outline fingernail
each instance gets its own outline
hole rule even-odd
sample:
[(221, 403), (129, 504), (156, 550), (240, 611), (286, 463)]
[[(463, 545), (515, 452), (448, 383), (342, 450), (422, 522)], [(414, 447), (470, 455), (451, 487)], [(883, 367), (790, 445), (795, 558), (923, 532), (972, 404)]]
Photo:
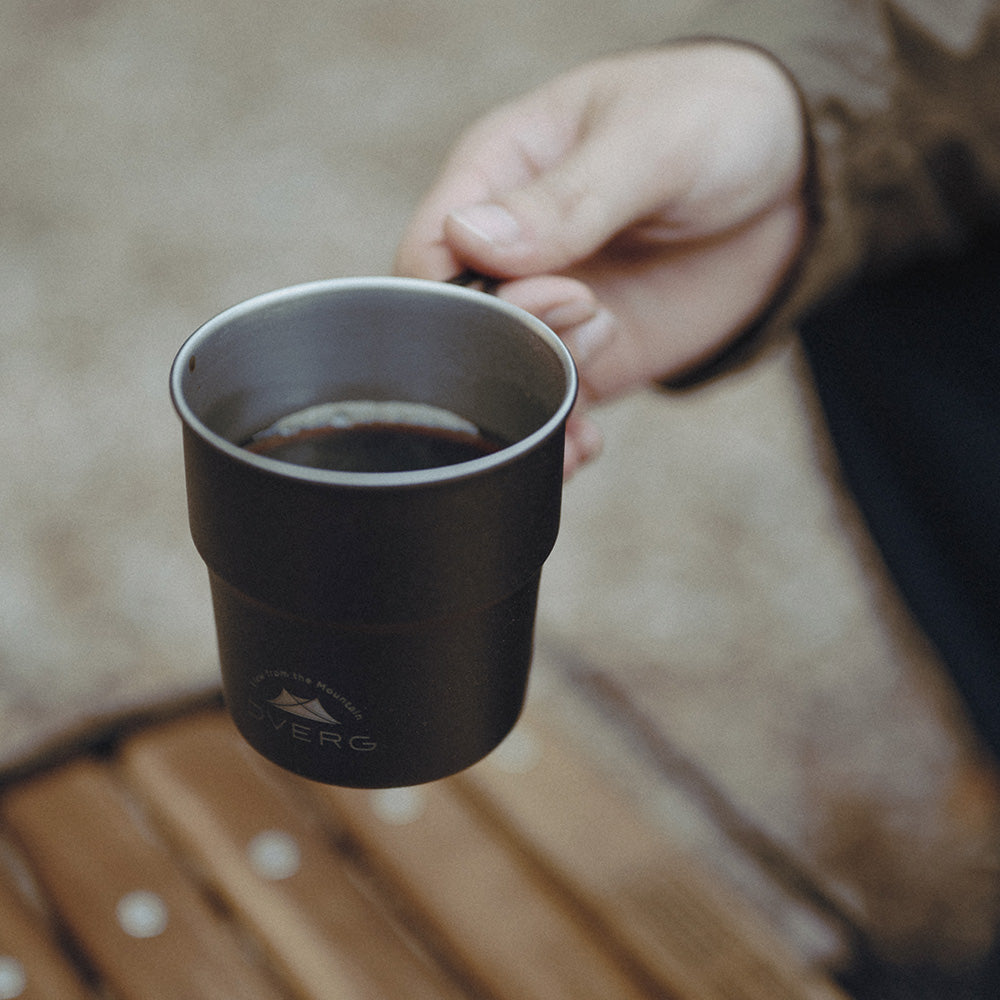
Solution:
[(451, 218), (479, 239), (494, 245), (501, 246), (512, 244), (520, 237), (520, 225), (512, 214), (502, 206), (490, 203), (471, 206), (453, 213)]
[(614, 325), (614, 318), (609, 311), (602, 309), (591, 319), (566, 332), (563, 337), (577, 364), (584, 364), (610, 341)]

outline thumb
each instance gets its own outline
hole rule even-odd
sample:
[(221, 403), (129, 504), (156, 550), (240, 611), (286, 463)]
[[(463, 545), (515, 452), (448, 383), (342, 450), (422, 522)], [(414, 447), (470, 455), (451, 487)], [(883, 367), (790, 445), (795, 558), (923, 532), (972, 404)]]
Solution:
[(446, 242), (460, 259), (485, 272), (507, 278), (558, 271), (589, 257), (621, 230), (653, 209), (664, 198), (656, 190), (648, 157), (626, 154), (623, 136), (612, 130), (602, 130), (587, 137), (567, 153), (565, 157), (522, 186), (451, 212), (443, 224)]

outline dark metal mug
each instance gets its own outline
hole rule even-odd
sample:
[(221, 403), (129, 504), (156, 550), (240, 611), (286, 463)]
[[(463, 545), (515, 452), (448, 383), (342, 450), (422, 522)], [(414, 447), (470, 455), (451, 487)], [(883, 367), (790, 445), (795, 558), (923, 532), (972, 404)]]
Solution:
[[(182, 421), (190, 524), (194, 542), (209, 570), (226, 702), (240, 733), (264, 756), (299, 775), (333, 784), (370, 788), (416, 784), (452, 774), (480, 760), (505, 737), (521, 712), (527, 681), (541, 568), (557, 537), (560, 511), (565, 423), (577, 390), (571, 356), (558, 338), (536, 318), (491, 296), (449, 284), (398, 278), (359, 278), (315, 282), (269, 293), (235, 306), (206, 323), (180, 349), (171, 372), (171, 394)], [(490, 455), (436, 468), (386, 472), (344, 472), (293, 464), (248, 451), (240, 443), (285, 415), (312, 405), (345, 399), (390, 400), (442, 407), (511, 442)]]

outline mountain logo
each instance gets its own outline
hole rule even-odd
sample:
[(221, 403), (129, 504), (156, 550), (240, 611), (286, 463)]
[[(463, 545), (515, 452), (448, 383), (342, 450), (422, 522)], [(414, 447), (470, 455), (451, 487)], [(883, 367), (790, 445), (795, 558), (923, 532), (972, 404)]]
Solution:
[(326, 724), (339, 725), (339, 721), (331, 716), (316, 697), (308, 698), (298, 697), (291, 694), (284, 687), (278, 696), (268, 701), (269, 704), (289, 714), (316, 722), (321, 722)]

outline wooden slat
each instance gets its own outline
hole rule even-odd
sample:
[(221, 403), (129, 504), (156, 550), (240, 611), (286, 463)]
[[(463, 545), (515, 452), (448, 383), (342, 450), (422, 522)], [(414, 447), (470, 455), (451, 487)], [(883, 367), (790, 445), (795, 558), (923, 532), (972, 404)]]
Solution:
[(689, 1000), (847, 1000), (824, 976), (806, 968), (742, 901), (699, 867), (689, 853), (676, 849), (665, 832), (640, 813), (621, 791), (589, 765), (573, 741), (529, 712), (505, 743), (489, 759), (460, 777), (461, 788), (493, 821), (533, 852), (538, 862), (600, 921), (607, 935), (635, 957), (663, 989)]
[(0, 877), (0, 997), (15, 997), (19, 1000), (92, 1000), (92, 996), (54, 938), (51, 930), (37, 914), (32, 911), (5, 878)]
[(424, 918), (481, 989), (497, 1000), (636, 1000), (669, 1000), (665, 995), (652, 993), (626, 972), (566, 900), (538, 879), (519, 851), (465, 804), (450, 780), (414, 788), (370, 792), (302, 784), (359, 843), (375, 865), (386, 874)]
[[(336, 855), (327, 836), (289, 792), (284, 774), (249, 750), (225, 715), (213, 712), (155, 728), (129, 740), (122, 749), (123, 769), (180, 851), (194, 863), (236, 915), (259, 940), (283, 978), (303, 1000), (448, 1000), (459, 996), (457, 990), (377, 904), (342, 857)], [(271, 844), (272, 854), (260, 852)]]
[(4, 820), (16, 836), (46, 894), (84, 954), (120, 1000), (274, 1000), (279, 994), (270, 982), (252, 968), (227, 926), (204, 900), (161, 844), (144, 829), (126, 803), (107, 765), (87, 758), (7, 791), (0, 808)]

